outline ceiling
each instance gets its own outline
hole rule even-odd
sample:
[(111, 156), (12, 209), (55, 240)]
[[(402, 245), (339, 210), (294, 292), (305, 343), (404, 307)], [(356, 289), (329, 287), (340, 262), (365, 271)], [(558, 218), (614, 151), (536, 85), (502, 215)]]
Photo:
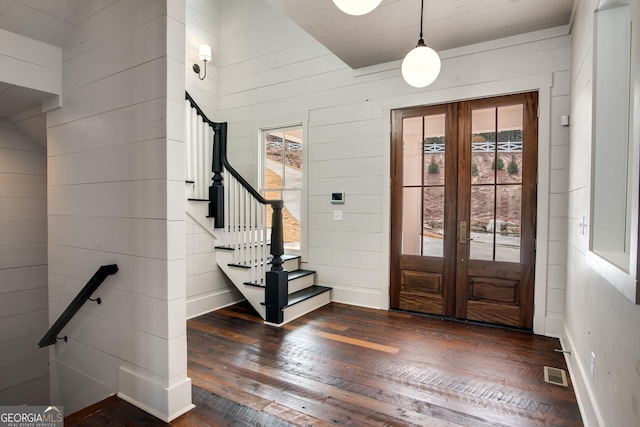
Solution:
[(43, 100), (51, 96), (51, 94), (44, 92), (10, 84), (0, 82), (0, 118), (7, 118), (12, 117), (20, 113), (36, 107), (40, 107)]
[[(351, 16), (343, 13), (336, 8), (331, 0), (265, 0), (283, 13), (354, 69), (401, 59), (417, 42), (420, 29), (420, 0), (385, 0), (372, 12), (363, 16)], [(570, 24), (573, 0), (424, 0), (424, 39), (429, 46), (439, 51), (552, 27)], [(0, 0), (0, 28), (62, 48), (67, 42), (72, 26), (83, 6), (89, 4), (80, 0)], [(46, 94), (28, 89), (0, 83), (0, 117), (10, 117), (38, 106)], [(105, 5), (116, 0), (101, 0)]]
[[(0, 0), (0, 28), (18, 34), (58, 47), (63, 47), (67, 41), (81, 0)], [(0, 82), (0, 118), (8, 118), (40, 106), (42, 101), (52, 94)]]
[[(353, 16), (342, 13), (330, 0), (266, 0), (278, 9), (353, 69), (402, 59), (417, 43), (420, 30), (420, 0), (385, 0), (371, 13), (361, 16)], [(424, 0), (424, 14), (423, 31), (426, 44), (438, 51), (569, 24), (574, 0)]]

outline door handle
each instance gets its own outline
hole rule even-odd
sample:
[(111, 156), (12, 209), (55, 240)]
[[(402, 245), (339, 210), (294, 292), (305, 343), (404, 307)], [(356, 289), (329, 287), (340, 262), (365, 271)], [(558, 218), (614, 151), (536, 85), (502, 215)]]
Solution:
[(459, 226), (459, 243), (461, 244), (465, 244), (469, 241), (473, 241), (474, 240), (467, 236), (469, 236), (468, 227), (467, 221), (460, 221)]

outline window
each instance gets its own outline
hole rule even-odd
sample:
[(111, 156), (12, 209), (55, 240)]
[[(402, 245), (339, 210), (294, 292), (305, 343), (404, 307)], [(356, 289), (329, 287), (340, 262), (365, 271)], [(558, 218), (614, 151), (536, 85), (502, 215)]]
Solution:
[[(262, 142), (264, 149), (264, 171), (262, 192), (266, 199), (280, 199), (284, 200), (283, 217), (285, 250), (300, 250), (301, 193), (303, 178), (303, 129), (301, 125), (280, 128), (275, 128), (262, 131)], [(272, 216), (269, 210), (267, 214), (268, 224)]]
[(630, 299), (635, 302), (637, 297), (638, 211), (638, 134), (634, 130), (634, 102), (633, 98), (635, 46), (630, 7), (619, 2), (603, 2), (600, 9), (595, 13), (594, 30), (593, 136), (592, 159), (590, 250), (587, 259), (588, 263)]

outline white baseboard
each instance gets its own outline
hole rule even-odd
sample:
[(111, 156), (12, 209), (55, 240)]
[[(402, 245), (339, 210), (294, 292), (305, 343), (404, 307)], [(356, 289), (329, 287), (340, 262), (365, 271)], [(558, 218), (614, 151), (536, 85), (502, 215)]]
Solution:
[(178, 383), (169, 387), (165, 387), (152, 379), (130, 369), (122, 366), (119, 370), (119, 388), (118, 397), (149, 413), (163, 421), (168, 422), (187, 412), (195, 407), (191, 402), (192, 390), (191, 379), (186, 377)]
[(196, 297), (188, 298), (186, 304), (186, 309), (187, 319), (194, 318), (212, 311), (220, 309), (234, 304), (244, 300), (245, 299), (239, 291), (235, 288), (217, 292), (215, 292)]
[(591, 384), (588, 380), (588, 371), (575, 352), (575, 347), (573, 341), (564, 326), (564, 333), (560, 338), (562, 349), (571, 353), (564, 353), (565, 358), (569, 371), (583, 423), (585, 427), (596, 427), (605, 425), (595, 400)]
[(563, 336), (564, 332), (564, 321), (562, 317), (548, 316), (545, 319), (545, 326), (544, 335), (550, 337), (559, 338)]
[(334, 284), (321, 282), (316, 284), (318, 285), (331, 287), (331, 301), (351, 305), (377, 309), (387, 310), (389, 308), (383, 306), (383, 299), (381, 296), (380, 292), (374, 291), (374, 292), (359, 290), (342, 288)]

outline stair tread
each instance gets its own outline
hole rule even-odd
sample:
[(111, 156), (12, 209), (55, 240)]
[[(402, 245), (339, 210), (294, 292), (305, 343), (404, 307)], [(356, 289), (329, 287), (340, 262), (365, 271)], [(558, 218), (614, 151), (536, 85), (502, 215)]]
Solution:
[[(285, 254), (281, 256), (281, 257), (284, 263), (285, 262), (289, 260), (298, 259), (302, 257), (299, 255), (295, 255)], [(269, 259), (268, 263), (271, 264), (272, 258), (274, 257), (270, 256), (269, 255)]]
[(245, 285), (251, 286), (264, 288), (267, 286), (263, 283), (247, 282), (243, 282), (244, 286)]
[[(246, 264), (241, 264), (229, 263), (228, 266), (242, 268), (247, 269), (251, 268), (251, 266)], [(283, 254), (282, 258), (284, 263), (285, 262), (294, 259), (299, 258), (299, 256), (294, 256), (296, 255), (285, 257)], [(306, 275), (313, 273), (314, 272), (308, 272), (307, 270), (303, 270), (297, 269), (299, 270), (293, 270), (289, 272), (299, 271), (304, 272), (304, 274), (300, 274), (294, 278), (300, 277)], [(216, 249), (228, 250), (232, 250), (232, 248), (226, 247), (217, 247)], [(271, 264), (271, 261), (269, 261), (268, 264)]]
[[(290, 281), (302, 277), (317, 273), (314, 271), (306, 270), (302, 270), (298, 269), (300, 270), (289, 271), (288, 274), (288, 280)], [(265, 287), (265, 284), (250, 282), (243, 282), (243, 284), (251, 286), (260, 287)], [(229, 264), (229, 266), (244, 267), (237, 265)]]
[(240, 264), (229, 263), (228, 266), (233, 267), (248, 269), (249, 269), (252, 267), (248, 265)]
[(294, 280), (298, 278), (313, 274), (317, 272), (308, 270), (298, 269), (299, 270), (289, 271), (288, 274), (288, 279), (289, 281)]
[(331, 290), (331, 288), (329, 287), (317, 285), (314, 285), (307, 288), (301, 290), (289, 295), (288, 304), (284, 308), (289, 307), (323, 293)]

